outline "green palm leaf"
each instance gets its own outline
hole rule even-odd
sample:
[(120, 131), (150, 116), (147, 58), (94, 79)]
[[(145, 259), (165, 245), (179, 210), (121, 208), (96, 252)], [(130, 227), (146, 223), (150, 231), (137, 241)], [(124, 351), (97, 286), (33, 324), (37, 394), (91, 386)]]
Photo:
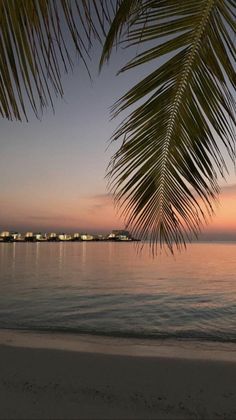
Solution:
[(105, 33), (106, 26), (111, 20), (116, 10), (112, 0), (0, 0), (0, 115), (5, 118), (22, 120), (23, 115), (27, 120), (28, 102), (37, 116), (42, 109), (50, 104), (53, 108), (53, 94), (63, 96), (63, 90), (61, 79), (61, 71), (67, 72), (73, 65), (72, 52), (72, 46), (76, 49), (79, 57), (87, 68), (91, 41), (95, 38), (100, 39)]
[(118, 41), (128, 46), (135, 45), (142, 47), (142, 51), (120, 71), (124, 72), (138, 66), (148, 67), (149, 62), (155, 60), (157, 68), (125, 94), (115, 105), (113, 111), (114, 116), (132, 106), (132, 111), (119, 127), (114, 135), (112, 140), (123, 139), (123, 144), (113, 157), (108, 171), (109, 185), (117, 203), (134, 235), (139, 235), (142, 240), (149, 239), (154, 252), (157, 243), (166, 244), (172, 251), (174, 243), (180, 249), (193, 235), (197, 236), (203, 224), (213, 212), (213, 203), (219, 194), (218, 178), (227, 170), (223, 154), (223, 148), (227, 151), (231, 158), (235, 159), (235, 100), (233, 96), (235, 89), (235, 60), (236, 56), (235, 39), (236, 25), (234, 0), (185, 0), (133, 1), (133, 6), (127, 0), (122, 3), (129, 3), (126, 27), (122, 19), (114, 20), (107, 38), (102, 57), (102, 63), (110, 57), (111, 45)]

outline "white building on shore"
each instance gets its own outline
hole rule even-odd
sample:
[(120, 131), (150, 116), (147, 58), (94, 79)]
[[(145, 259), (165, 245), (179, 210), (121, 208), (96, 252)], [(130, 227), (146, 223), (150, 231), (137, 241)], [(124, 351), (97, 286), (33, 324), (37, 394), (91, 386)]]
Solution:
[(129, 232), (130, 231), (120, 230), (114, 230), (108, 235), (108, 239), (113, 240), (125, 241), (132, 240), (132, 238)]

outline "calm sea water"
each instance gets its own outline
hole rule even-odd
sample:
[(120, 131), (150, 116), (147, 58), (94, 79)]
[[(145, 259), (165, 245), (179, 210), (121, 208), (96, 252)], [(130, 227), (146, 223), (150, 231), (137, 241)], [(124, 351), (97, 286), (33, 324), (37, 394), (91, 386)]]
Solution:
[(0, 244), (0, 328), (65, 331), (115, 336), (161, 338), (179, 338), (236, 342), (236, 244), (196, 244), (189, 246), (187, 251), (173, 257), (165, 255), (152, 259), (147, 248), (138, 256), (133, 243), (20, 243), (18, 244)]

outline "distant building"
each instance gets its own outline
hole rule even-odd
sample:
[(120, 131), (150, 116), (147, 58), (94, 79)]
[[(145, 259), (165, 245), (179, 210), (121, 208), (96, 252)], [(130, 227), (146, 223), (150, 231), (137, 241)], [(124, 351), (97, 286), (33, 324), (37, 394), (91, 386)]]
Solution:
[(22, 240), (22, 236), (21, 233), (17, 232), (11, 232), (10, 235), (13, 240), (16, 241)]
[(52, 241), (56, 242), (61, 241), (102, 241), (106, 240), (115, 241), (130, 241), (138, 239), (133, 239), (129, 232), (125, 230), (114, 230), (107, 236), (99, 234), (94, 235), (86, 233), (81, 234), (76, 232), (72, 234), (64, 233), (57, 233), (53, 232), (49, 233), (44, 233), (38, 232), (34, 233), (29, 231), (22, 235), (21, 233), (16, 232), (2, 231), (0, 234), (0, 242), (15, 242), (20, 241), (18, 242), (25, 241), (27, 242)]
[(12, 242), (13, 240), (13, 238), (10, 232), (8, 231), (2, 231), (0, 235), (1, 241), (6, 242)]
[(90, 241), (94, 239), (94, 236), (92, 235), (86, 234), (82, 234), (81, 236), (81, 240), (84, 241)]
[(62, 233), (58, 235), (58, 239), (61, 241), (70, 241), (72, 238), (72, 236), (68, 234)]
[(34, 238), (35, 236), (36, 241), (40, 241), (44, 239), (42, 233), (34, 233)]
[(46, 235), (48, 241), (57, 241), (58, 239), (58, 235), (57, 234), (53, 232), (54, 233), (50, 233)]
[(10, 232), (8, 231), (4, 231), (2, 232), (1, 232), (0, 236), (3, 238), (10, 237)]
[(109, 240), (116, 240), (123, 241), (132, 240), (132, 238), (129, 232), (130, 231), (120, 230), (113, 230), (112, 233), (109, 234), (108, 237)]
[(70, 240), (75, 241), (81, 241), (81, 237), (80, 233), (75, 233), (72, 235), (72, 239)]
[(33, 232), (26, 232), (25, 237), (25, 241), (30, 242), (36, 241), (35, 240), (35, 238)]
[(28, 232), (25, 234), (25, 238), (32, 238), (34, 236), (33, 233), (34, 232)]
[(106, 239), (106, 237), (105, 236), (101, 234), (96, 234), (98, 235), (94, 235), (94, 240), (98, 241), (102, 241)]

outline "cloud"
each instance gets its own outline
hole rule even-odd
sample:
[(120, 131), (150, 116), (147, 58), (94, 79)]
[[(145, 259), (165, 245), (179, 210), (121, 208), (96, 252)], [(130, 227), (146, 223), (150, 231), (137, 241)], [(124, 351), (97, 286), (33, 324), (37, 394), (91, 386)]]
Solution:
[(85, 198), (86, 202), (86, 207), (87, 207), (86, 211), (90, 213), (90, 214), (99, 211), (105, 211), (109, 209), (110, 209), (114, 210), (114, 206), (113, 199), (111, 194), (105, 194), (96, 194)]

